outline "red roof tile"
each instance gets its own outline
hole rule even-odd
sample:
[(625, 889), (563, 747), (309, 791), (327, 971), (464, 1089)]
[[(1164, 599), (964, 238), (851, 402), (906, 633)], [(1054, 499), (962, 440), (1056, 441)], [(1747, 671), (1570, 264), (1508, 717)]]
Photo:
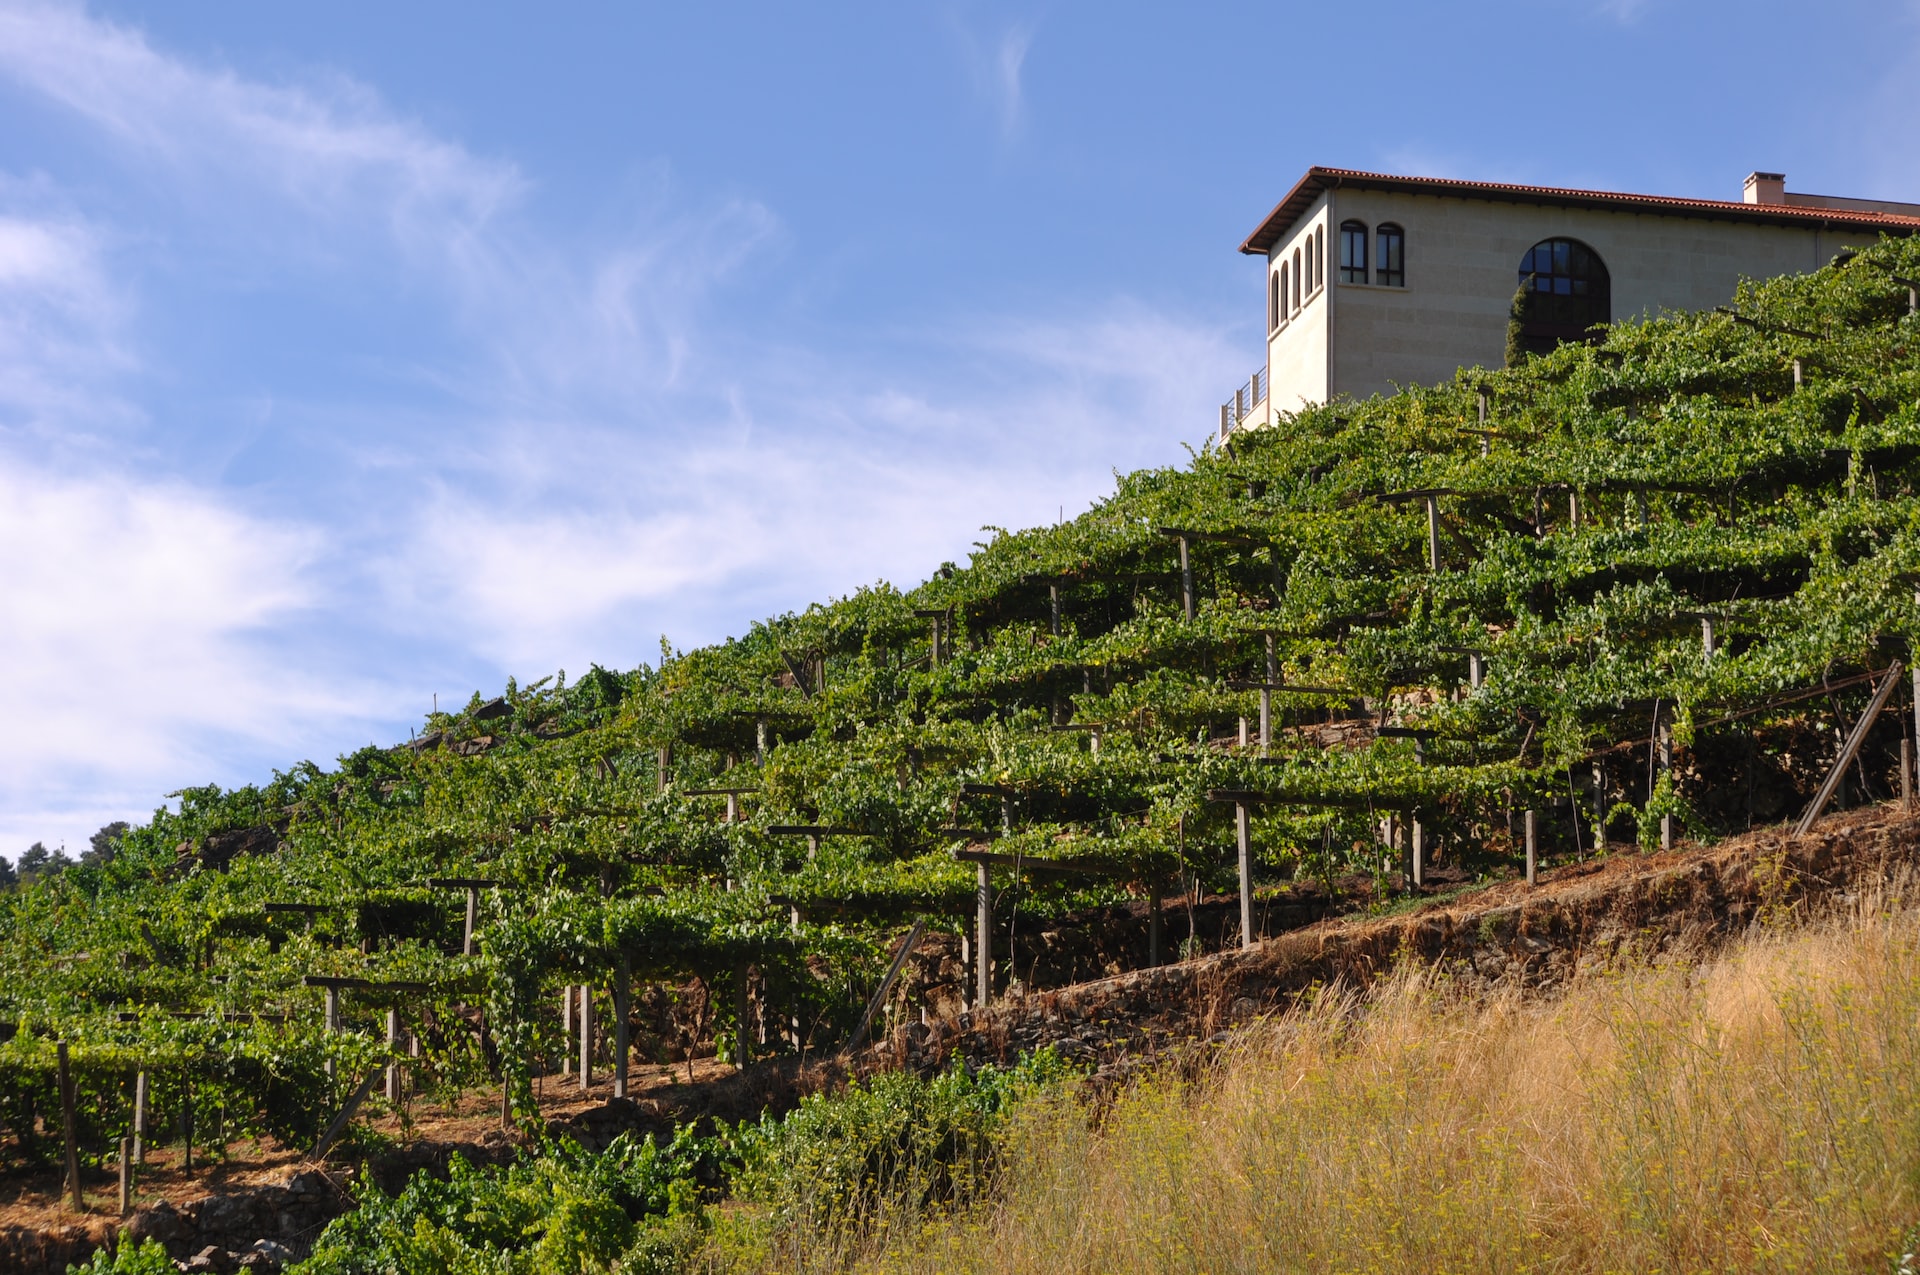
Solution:
[(1242, 253), (1264, 255), (1307, 210), (1324, 189), (1351, 188), (1503, 202), (1583, 207), (1613, 211), (1696, 218), (1722, 219), (1790, 226), (1831, 226), (1881, 230), (1898, 235), (1920, 231), (1920, 218), (1894, 214), (1804, 206), (1679, 198), (1563, 188), (1394, 175), (1312, 166), (1240, 247)]

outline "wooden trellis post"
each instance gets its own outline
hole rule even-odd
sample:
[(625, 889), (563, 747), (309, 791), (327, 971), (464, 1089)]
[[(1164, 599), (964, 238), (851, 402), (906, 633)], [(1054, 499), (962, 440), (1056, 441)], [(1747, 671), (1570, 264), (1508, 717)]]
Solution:
[(975, 921), (974, 945), (976, 986), (975, 993), (976, 1008), (984, 1008), (991, 1003), (993, 994), (992, 947), (992, 889), (989, 865), (985, 860), (977, 860), (976, 864)]
[(769, 826), (766, 830), (770, 836), (804, 836), (807, 841), (809, 862), (817, 857), (822, 837), (830, 836), (861, 836), (870, 835), (864, 829), (826, 825), (800, 825), (778, 824)]
[(1441, 570), (1438, 499), (1442, 496), (1454, 494), (1451, 489), (1431, 488), (1384, 494), (1378, 498), (1385, 503), (1398, 503), (1409, 500), (1423, 501), (1427, 517), (1429, 561), (1430, 571), (1437, 573)]
[(1275, 636), (1272, 632), (1264, 633), (1265, 661), (1265, 677), (1267, 685), (1261, 686), (1259, 703), (1260, 721), (1260, 747), (1262, 755), (1267, 755), (1272, 743), (1272, 696), (1271, 685), (1279, 680), (1277, 664)]
[(858, 1025), (840, 1052), (845, 1053), (857, 1048), (865, 1038), (874, 1016), (886, 1002), (902, 969), (916, 947), (924, 929), (925, 921), (917, 919), (899, 946), (880, 985), (866, 1006)]
[(1866, 710), (1856, 722), (1820, 789), (1791, 834), (1796, 838), (1806, 835), (1831, 799), (1843, 778), (1846, 769), (1854, 760), (1869, 730), (1888, 700), (1904, 669), (1902, 662), (1896, 659), (1888, 668)]
[(484, 889), (497, 888), (500, 884), (497, 880), (486, 878), (438, 878), (427, 881), (428, 887), (440, 889), (465, 890), (465, 911), (462, 953), (466, 956), (474, 955), (474, 943), (477, 930), (479, 892)]
[(631, 968), (630, 959), (623, 955), (619, 961), (612, 990), (612, 1006), (614, 1025), (613, 1097), (624, 1099), (628, 1096), (630, 1050), (630, 1031), (629, 1027)]
[(734, 985), (737, 1032), (737, 1065), (743, 1068), (751, 1063), (753, 1057), (752, 1037), (748, 1027), (751, 1008), (749, 979), (750, 969), (749, 963), (743, 959), (736, 962), (734, 973)]
[(1061, 618), (1061, 613), (1059, 587), (1057, 583), (1049, 583), (1051, 634), (1056, 637), (1060, 636)]
[(573, 1075), (572, 1054), (575, 985), (568, 984), (563, 987), (562, 998), (562, 1022), (563, 1036), (569, 1047), (562, 1051), (561, 1073), (564, 1077)]
[(593, 1022), (592, 1017), (592, 988), (588, 985), (580, 985), (578, 1014), (579, 1026), (579, 1088), (583, 1094), (590, 1092), (592, 1073)]
[(134, 1158), (136, 1166), (144, 1166), (147, 1136), (149, 1073), (144, 1069), (136, 1072), (133, 1120), (133, 1140)]
[(398, 1060), (398, 1048), (400, 1044), (399, 1019), (398, 1009), (389, 1009), (386, 1014), (386, 1041), (390, 1058), (386, 1068), (384, 1096), (387, 1102), (397, 1105), (401, 1096), (402, 1068)]
[(1526, 883), (1530, 886), (1536, 885), (1537, 875), (1537, 854), (1536, 811), (1529, 808), (1524, 814), (1524, 826)]
[(931, 626), (931, 637), (929, 657), (929, 668), (938, 669), (947, 653), (945, 649), (948, 644), (943, 639), (952, 608), (944, 609), (916, 609), (913, 613), (917, 618), (929, 619)]
[(131, 1151), (131, 1139), (123, 1137), (120, 1141), (118, 1158), (119, 1214), (124, 1219), (132, 1210), (133, 1186), (133, 1173)]
[(71, 1206), (77, 1212), (85, 1212), (77, 1144), (76, 1094), (71, 1069), (68, 1042), (61, 1041), (56, 1043), (57, 1084), (61, 1106), (66, 1185)]
[[(1414, 887), (1424, 886), (1424, 868), (1425, 850), (1424, 827), (1417, 811), (1410, 813), (1410, 877)], [(1416, 763), (1423, 768), (1427, 763), (1426, 743), (1436, 737), (1436, 732), (1427, 729), (1383, 727), (1376, 730), (1376, 736), (1413, 739)]]
[(741, 822), (741, 814), (740, 797), (756, 793), (758, 789), (746, 788), (728, 788), (724, 789), (693, 789), (685, 790), (684, 795), (690, 797), (721, 796), (726, 797), (726, 809), (725, 822), (730, 825)]
[[(992, 1000), (992, 899), (991, 868), (997, 866), (1035, 874), (1081, 875), (1123, 877), (1125, 873), (1102, 865), (1073, 863), (994, 852), (970, 846), (951, 850), (951, 857), (958, 861), (972, 862), (976, 868), (974, 952), (977, 1008), (985, 1007)], [(985, 841), (987, 835), (983, 830), (948, 828), (936, 830), (944, 835), (965, 837), (971, 840)]]
[(1161, 885), (1156, 881), (1150, 890), (1148, 940), (1148, 967), (1158, 967), (1162, 962), (1161, 956), (1163, 929), (1163, 914), (1161, 894)]
[(672, 770), (672, 747), (670, 743), (658, 747), (657, 760), (658, 788), (660, 792), (665, 792), (670, 785)]
[(1190, 623), (1195, 617), (1195, 607), (1193, 574), (1191, 565), (1188, 538), (1182, 534), (1178, 539), (1179, 558), (1182, 582), (1182, 601), (1184, 618)]
[[(1661, 771), (1670, 775), (1672, 770), (1672, 731), (1670, 722), (1657, 718), (1659, 766)], [(1660, 817), (1660, 838), (1662, 851), (1671, 851), (1673, 843), (1673, 815), (1664, 812)]]

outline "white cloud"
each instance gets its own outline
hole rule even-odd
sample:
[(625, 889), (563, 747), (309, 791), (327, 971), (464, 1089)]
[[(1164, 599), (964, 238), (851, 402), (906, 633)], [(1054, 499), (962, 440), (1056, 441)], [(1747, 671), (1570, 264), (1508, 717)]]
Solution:
[[(135, 356), (143, 304), (110, 259), (148, 246), (145, 226), (115, 233), (76, 217), (0, 213), (0, 402), (55, 440), (30, 460), (0, 432), (0, 586), (19, 615), (0, 626), (0, 660), (20, 678), (0, 706), (28, 727), (0, 750), (0, 847), (141, 813), (170, 787), (263, 770), (234, 759), (327, 757), (403, 716), (400, 692), (338, 674), (346, 648), (419, 705), (446, 668), (539, 672), (647, 659), (662, 629), (687, 642), (737, 632), (755, 617), (889, 577), (906, 584), (965, 551), (981, 523), (1042, 523), (1111, 489), (1111, 467), (1174, 461), (1258, 355), (1224, 327), (1186, 322), (1122, 300), (1080, 307), (1097, 319), (939, 315), (919, 332), (888, 332), (885, 355), (853, 353), (800, 331), (724, 329), (710, 315), (716, 298), (783, 247), (779, 218), (749, 198), (701, 203), (663, 181), (608, 235), (559, 239), (536, 224), (531, 189), (512, 164), (482, 158), (396, 115), (354, 83), (266, 84), (160, 53), (138, 32), (62, 7), (25, 5), (0, 13), (0, 73), (86, 123), (124, 164), (157, 174), (187, 214), (166, 230), (216, 239), (266, 275), (293, 256), (332, 259), (370, 296), (390, 295), (389, 250), (409, 265), (408, 298), (439, 331), (393, 360), (428, 400), (301, 404), (269, 382), (276, 412), (309, 420), (313, 446), (284, 490), (325, 489), (298, 513), (259, 514), (251, 501), (130, 462), (191, 466), (191, 423), (161, 416), (137, 448), (109, 451), (91, 438), (110, 423), (145, 420), (147, 379), (181, 374)], [(1007, 130), (1018, 126), (1029, 28), (1010, 25), (979, 45), (979, 84)]]
[(199, 490), (119, 476), (76, 475), (0, 455), (0, 595), (8, 600), (0, 626), (0, 666), (11, 671), (0, 687), (0, 715), (10, 726), (0, 737), (0, 848), (12, 855), (33, 839), (81, 836), (108, 818), (138, 816), (157, 804), (161, 793), (222, 771), (217, 755), (235, 739), (310, 742), (315, 726), (365, 717), (365, 693), (323, 687), (320, 673), (259, 640), (304, 615), (316, 598), (306, 575), (321, 546), (314, 532), (253, 517)]
[(526, 185), (513, 165), (483, 160), (393, 114), (365, 87), (339, 77), (301, 86), (266, 85), (226, 70), (196, 67), (156, 51), (140, 32), (90, 16), (74, 5), (25, 3), (0, 10), (0, 74), (81, 118), (140, 160), (172, 173), (177, 194), (210, 209), (224, 209), (234, 227), (252, 223), (247, 208), (232, 208), (224, 197), (236, 188), (274, 198), (305, 215), (383, 230), (412, 252), (457, 262), (467, 257), (490, 218), (521, 195)]

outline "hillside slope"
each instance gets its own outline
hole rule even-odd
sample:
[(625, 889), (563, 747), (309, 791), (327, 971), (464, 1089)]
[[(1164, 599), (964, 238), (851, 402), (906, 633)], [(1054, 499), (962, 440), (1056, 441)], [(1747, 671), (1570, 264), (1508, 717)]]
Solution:
[[(1529, 809), (1547, 863), (1658, 841), (1663, 816), (1694, 836), (1739, 832), (1804, 807), (1868, 696), (1920, 628), (1912, 586), (1920, 577), (1920, 325), (1894, 276), (1920, 274), (1920, 245), (1886, 243), (1837, 267), (1742, 289), (1731, 310), (1626, 325), (1518, 368), (1310, 411), (1169, 470), (1122, 475), (1112, 496), (1069, 524), (992, 537), (909, 592), (880, 585), (635, 671), (546, 680), (432, 719), (412, 743), (294, 767), (255, 789), (196, 789), (121, 840), (117, 855), (6, 896), (0, 919), (0, 1158), (45, 1166), (58, 1158), (57, 1044), (67, 1046), (82, 1156), (99, 1164), (130, 1126), (135, 1073), (147, 1073), (152, 1127), (310, 1146), (359, 1081), (417, 1040), (406, 1093), (491, 1087), (531, 1124), (536, 1080), (568, 1058), (560, 989), (589, 985), (596, 1019), (626, 1022), (644, 1059), (817, 1053), (847, 1040), (906, 922), (923, 917), (948, 955), (896, 989), (892, 1022), (951, 1019), (970, 999), (978, 863), (990, 860), (994, 991), (1049, 982), (1033, 937), (1077, 918), (1167, 909), (1238, 892), (1234, 792), (1242, 796), (1254, 931), (1305, 897), (1377, 907), (1407, 887), (1412, 824), (1427, 868), (1461, 881), (1514, 875)], [(1898, 793), (1906, 704), (1875, 723), (1838, 797), (1842, 806)], [(1184, 955), (1242, 938), (1236, 908), (1210, 942), (1195, 929)], [(465, 883), (476, 882), (472, 953), (465, 952)]]

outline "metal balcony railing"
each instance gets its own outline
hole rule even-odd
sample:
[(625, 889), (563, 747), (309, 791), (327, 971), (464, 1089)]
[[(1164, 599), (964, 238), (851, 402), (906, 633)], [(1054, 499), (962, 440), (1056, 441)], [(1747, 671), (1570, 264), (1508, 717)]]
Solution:
[(1267, 400), (1269, 389), (1269, 371), (1263, 367), (1254, 371), (1248, 382), (1237, 389), (1232, 398), (1220, 407), (1220, 437), (1223, 441), (1246, 420), (1256, 414), (1256, 409)]

